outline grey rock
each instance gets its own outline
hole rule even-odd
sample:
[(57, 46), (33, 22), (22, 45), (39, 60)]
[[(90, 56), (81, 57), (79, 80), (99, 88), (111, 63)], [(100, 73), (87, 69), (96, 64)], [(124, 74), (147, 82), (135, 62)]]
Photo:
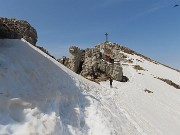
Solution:
[[(114, 44), (107, 42), (106, 42), (98, 45), (93, 48), (88, 48), (84, 50), (84, 53), (82, 53), (80, 49), (77, 47), (73, 46), (69, 48), (70, 55), (69, 60), (65, 63), (69, 63), (64, 66), (66, 66), (72, 70), (77, 73), (77, 72), (80, 68), (81, 67), (81, 69), (79, 73), (86, 78), (91, 79), (98, 82), (101, 81), (109, 79), (109, 77), (112, 77), (114, 80), (121, 81), (123, 80), (123, 70), (121, 64), (120, 66), (120, 62), (123, 58), (123, 56), (121, 52), (120, 54), (121, 49), (119, 45), (118, 44)], [(107, 55), (109, 55), (111, 58), (112, 59), (116, 61), (116, 63), (111, 62), (107, 61), (105, 57)], [(83, 62), (81, 66), (80, 62), (82, 62), (82, 60), (83, 58)]]
[(82, 53), (80, 49), (79, 48), (75, 46), (71, 46), (69, 49), (70, 54), (69, 61), (69, 65), (68, 65), (71, 70), (77, 73), (78, 72), (82, 57)]
[(23, 38), (27, 41), (34, 45), (36, 45), (37, 39), (37, 33), (35, 29), (26, 21), (22, 20), (18, 20), (13, 18), (7, 19), (9, 18), (4, 18), (0, 17), (0, 37), (1, 39), (5, 38), (12, 39), (18, 39)]

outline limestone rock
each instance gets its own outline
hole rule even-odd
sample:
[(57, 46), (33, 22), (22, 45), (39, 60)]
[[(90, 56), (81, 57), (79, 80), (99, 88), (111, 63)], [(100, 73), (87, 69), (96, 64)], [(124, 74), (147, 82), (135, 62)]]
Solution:
[[(108, 42), (101, 44), (97, 46), (94, 48), (89, 48), (85, 50), (85, 54), (83, 67), (82, 68), (81, 75), (87, 77), (87, 76), (91, 76), (94, 74), (95, 79), (97, 79), (101, 80), (102, 75), (104, 80), (104, 75), (108, 77), (109, 76), (114, 77), (112, 78), (118, 81), (122, 81), (123, 74), (121, 65), (118, 63), (111, 63), (105, 60), (105, 53), (109, 53), (112, 55), (109, 57), (118, 59), (119, 62), (121, 58), (121, 55), (116, 51), (118, 50), (117, 47), (118, 47), (116, 44), (116, 48), (113, 46), (109, 47), (111, 46), (107, 45)], [(101, 52), (102, 47), (103, 46), (108, 46), (102, 51)], [(102, 52), (104, 52), (103, 56), (102, 53)]]
[(122, 81), (123, 74), (122, 69), (122, 67), (118, 64), (111, 64), (113, 65), (108, 65), (106, 69), (106, 74), (111, 75), (113, 79), (114, 79), (118, 81)]
[[(109, 79), (109, 77), (111, 77), (115, 80), (119, 81), (123, 81), (123, 70), (121, 64), (120, 66), (120, 62), (123, 58), (124, 56), (121, 52), (120, 54), (121, 49), (119, 45), (118, 44), (114, 44), (107, 42), (106, 42), (98, 45), (93, 48), (89, 48), (85, 49), (83, 53), (82, 52), (78, 47), (73, 46), (69, 48), (70, 55), (69, 60), (67, 59), (65, 63), (69, 63), (67, 64), (63, 64), (72, 70), (77, 73), (79, 73), (86, 78), (91, 79), (91, 78), (95, 81), (97, 82), (102, 81)], [(62, 59), (61, 62), (62, 64)]]
[(1, 38), (17, 39), (23, 38), (27, 41), (34, 45), (36, 45), (37, 39), (37, 33), (35, 29), (26, 21), (22, 20), (18, 20), (13, 18), (7, 19), (9, 18), (4, 18), (0, 17), (0, 38), (3, 39)]
[(68, 58), (64, 56), (60, 59), (57, 59), (57, 61), (66, 66), (67, 68), (69, 63), (69, 58)]
[(79, 48), (75, 46), (71, 46), (69, 49), (70, 54), (69, 61), (69, 65), (68, 65), (71, 70), (77, 73), (79, 69), (80, 64), (82, 60), (82, 52)]

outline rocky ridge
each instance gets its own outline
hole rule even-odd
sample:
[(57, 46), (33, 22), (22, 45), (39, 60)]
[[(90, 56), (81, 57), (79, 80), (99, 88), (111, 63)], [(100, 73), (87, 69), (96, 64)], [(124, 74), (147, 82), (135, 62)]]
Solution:
[(9, 18), (11, 19), (5, 18), (0, 17), (0, 38), (2, 39), (6, 38), (11, 39), (19, 39), (23, 38), (30, 43), (34, 45), (36, 45), (37, 40), (38, 36), (37, 38), (37, 33), (36, 31), (27, 21), (23, 20), (18, 20), (14, 18)]

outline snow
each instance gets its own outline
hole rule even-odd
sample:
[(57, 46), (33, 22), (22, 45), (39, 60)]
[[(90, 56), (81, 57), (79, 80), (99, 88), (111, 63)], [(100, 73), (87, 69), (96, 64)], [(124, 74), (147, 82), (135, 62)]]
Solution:
[[(129, 59), (133, 59), (133, 63), (122, 63), (124, 75), (126, 75), (129, 79), (127, 83), (121, 82), (113, 81), (113, 88), (110, 88), (109, 81), (103, 82), (99, 84), (90, 81), (74, 73), (41, 51), (24, 40), (6, 39), (1, 39), (0, 42), (0, 135), (30, 135), (34, 134), (43, 135), (125, 135), (137, 135), (150, 134), (167, 135), (171, 134), (176, 135), (180, 134), (179, 126), (180, 128), (180, 90), (175, 88), (156, 78), (158, 77), (171, 80), (177, 84), (180, 84), (180, 73), (165, 66), (148, 61), (139, 56), (127, 54), (125, 52)], [(139, 65), (145, 69), (140, 71), (133, 68), (133, 65)], [(148, 93), (144, 91), (146, 88), (154, 93)]]

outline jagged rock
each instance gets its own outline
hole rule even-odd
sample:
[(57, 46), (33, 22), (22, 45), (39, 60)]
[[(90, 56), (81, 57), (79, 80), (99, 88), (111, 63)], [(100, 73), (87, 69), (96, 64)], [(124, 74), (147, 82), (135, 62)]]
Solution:
[[(70, 47), (69, 51), (70, 53), (70, 57), (65, 66), (69, 67), (72, 70), (77, 73), (77, 72), (81, 74), (83, 76), (90, 79), (93, 78), (95, 82), (102, 81), (109, 79), (109, 77), (111, 77), (115, 80), (119, 81), (123, 81), (123, 73), (122, 68), (119, 62), (123, 59), (124, 55), (121, 53), (120, 52), (121, 49), (119, 45), (117, 44), (112, 44), (108, 42), (106, 42), (98, 45), (93, 48), (89, 48), (85, 49), (83, 53), (82, 52), (79, 48), (74, 46)], [(109, 58), (108, 60), (105, 58), (108, 54)], [(115, 63), (114, 64), (114, 59), (117, 62)], [(83, 58), (83, 63), (82, 61)], [(62, 59), (61, 62), (62, 64)]]
[(13, 18), (7, 19), (9, 18), (4, 18), (0, 17), (0, 39), (19, 39), (23, 38), (27, 41), (33, 45), (34, 45), (45, 53), (49, 55), (50, 56), (55, 59), (55, 57), (50, 54), (47, 50), (40, 46), (38, 46), (36, 45), (37, 39), (37, 33), (35, 29), (26, 21), (22, 20), (18, 20)]
[(66, 66), (68, 66), (69, 62), (68, 64), (69, 61), (69, 58), (68, 58), (64, 56), (60, 59), (57, 59), (57, 61)]
[(0, 17), (0, 38), (3, 39), (1, 38), (17, 39), (23, 38), (27, 41), (34, 45), (36, 45), (37, 39), (37, 33), (35, 29), (26, 21), (22, 20), (18, 20), (13, 18), (7, 19), (9, 18), (4, 18)]
[[(85, 54), (83, 67), (82, 68), (81, 75), (86, 77), (94, 74), (95, 80), (97, 77), (100, 81), (101, 79), (102, 74), (105, 74), (106, 77), (110, 76), (114, 79), (118, 81), (122, 81), (123, 74), (121, 65), (118, 63), (111, 63), (106, 61), (104, 57), (106, 56), (104, 56), (102, 56), (102, 51), (101, 53), (102, 46), (107, 46), (105, 50), (104, 48), (104, 54), (105, 55), (105, 53), (111, 53), (111, 58), (116, 58), (116, 60), (120, 61), (121, 57), (122, 57), (119, 53), (119, 51), (117, 52), (118, 49), (117, 48), (118, 46), (116, 44), (115, 49), (113, 47), (115, 46), (109, 46), (108, 42), (100, 44), (94, 48), (89, 48), (85, 50)], [(103, 78), (104, 80), (104, 75)]]
[(104, 61), (101, 61), (99, 65), (97, 66), (99, 66), (99, 70), (104, 73), (111, 76), (112, 78), (118, 81), (122, 81), (123, 73), (121, 65), (119, 63), (115, 64), (117, 63), (111, 64), (110, 64)]
[(122, 68), (120, 65), (116, 64), (109, 64), (111, 65), (107, 65), (106, 69), (105, 73), (106, 71), (106, 74), (111, 75), (112, 78), (118, 81), (122, 81), (123, 74), (122, 69)]
[(84, 58), (84, 62), (82, 68), (81, 75), (87, 77), (89, 75), (93, 75), (94, 73), (94, 76), (96, 72), (97, 74), (99, 60), (96, 55), (96, 53), (99, 51), (93, 48), (89, 49), (89, 48), (85, 50)]
[(68, 65), (71, 70), (77, 73), (78, 72), (80, 67), (79, 67), (82, 60), (82, 52), (79, 48), (75, 46), (71, 46), (69, 49), (70, 55), (69, 61), (69, 65)]

